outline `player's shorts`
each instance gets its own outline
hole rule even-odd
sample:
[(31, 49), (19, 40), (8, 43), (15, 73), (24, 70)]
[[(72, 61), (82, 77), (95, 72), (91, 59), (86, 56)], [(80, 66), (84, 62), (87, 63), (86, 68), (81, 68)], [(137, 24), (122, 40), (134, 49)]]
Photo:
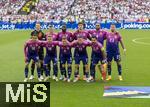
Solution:
[(47, 55), (46, 55), (44, 59), (44, 64), (49, 64), (52, 60), (53, 64), (56, 64), (57, 62), (57, 57), (55, 56), (51, 57), (53, 56)]
[(85, 56), (76, 56), (76, 54), (74, 60), (75, 58), (75, 64), (80, 64), (80, 61), (84, 62), (83, 63), (83, 65), (87, 65), (88, 63), (88, 58), (85, 54)]
[(107, 53), (107, 61), (110, 62), (113, 60), (114, 57), (114, 61), (121, 61), (121, 58), (120, 53)]
[(72, 57), (70, 56), (62, 56), (64, 55), (60, 56), (60, 62), (61, 64), (65, 64), (67, 61), (67, 64), (72, 64)]
[(97, 55), (92, 54), (91, 59), (91, 63), (95, 65), (99, 63), (99, 60), (101, 63), (103, 59), (102, 55), (97, 56)]
[(39, 60), (39, 56), (37, 55), (27, 55), (27, 62), (30, 63), (31, 59), (35, 62), (38, 62)]

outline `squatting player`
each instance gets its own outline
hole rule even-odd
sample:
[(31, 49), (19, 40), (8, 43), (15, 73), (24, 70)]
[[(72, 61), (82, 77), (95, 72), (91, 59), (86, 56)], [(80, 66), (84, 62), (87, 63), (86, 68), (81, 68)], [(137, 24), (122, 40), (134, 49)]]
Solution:
[(37, 67), (38, 76), (38, 80), (41, 82), (43, 80), (40, 79), (41, 73), (39, 64), (39, 60), (38, 49), (40, 45), (40, 43), (37, 39), (37, 34), (35, 33), (34, 35), (33, 33), (31, 39), (30, 39), (26, 42), (24, 46), (25, 60), (26, 63), (25, 68), (25, 72), (24, 70), (25, 74), (25, 77), (24, 82), (27, 82), (28, 80), (28, 74), (29, 68), (28, 67), (31, 60), (32, 59), (35, 63)]
[(74, 73), (75, 77), (75, 78), (73, 82), (77, 82), (79, 79), (79, 69), (80, 61), (84, 62), (83, 63), (84, 68), (85, 66), (85, 72), (86, 80), (85, 78), (86, 82), (89, 82), (89, 76), (88, 78), (89, 73), (88, 58), (86, 47), (90, 45), (88, 41), (83, 39), (82, 36), (78, 36), (78, 39), (73, 42), (72, 41), (72, 45), (75, 49), (74, 57), (75, 61), (75, 75)]
[(97, 41), (97, 39), (96, 35), (92, 35), (91, 42), (92, 40), (91, 45), (92, 50), (91, 59), (90, 73), (90, 77), (89, 80), (91, 81), (95, 81), (95, 70), (97, 63), (98, 65), (100, 61), (102, 65), (101, 67), (99, 65), (98, 67), (101, 72), (102, 76), (105, 81), (106, 77), (106, 70), (105, 69), (107, 68), (104, 68), (104, 70), (101, 69), (102, 66), (106, 67), (103, 65), (105, 65), (107, 61), (106, 58), (106, 53), (105, 53), (103, 45)]
[(58, 77), (57, 79), (58, 74), (58, 70), (57, 57), (57, 49), (56, 48), (58, 43), (55, 41), (53, 41), (53, 39), (52, 35), (47, 35), (47, 41), (44, 41), (40, 44), (42, 44), (42, 46), (46, 48), (46, 55), (44, 59), (44, 68), (46, 76), (47, 77), (43, 80), (46, 81), (50, 78), (50, 70), (49, 72), (50, 68), (49, 70), (48, 65), (52, 60), (53, 64), (53, 79), (57, 81), (58, 81)]
[[(36, 28), (32, 33), (31, 31), (31, 36), (35, 33), (37, 33), (38, 40), (45, 41), (46, 39), (46, 37), (43, 32), (42, 32), (40, 23), (36, 23)], [(41, 76), (41, 77), (39, 78), (44, 79), (43, 74), (44, 69), (43, 68), (44, 52), (43, 48), (41, 45), (38, 51), (39, 58), (40, 62)], [(32, 62), (31, 67), (31, 75), (30, 79), (34, 79), (34, 74), (35, 64), (36, 63)]]
[[(54, 29), (53, 26), (50, 26), (48, 32), (46, 32), (45, 36), (46, 34), (46, 40), (48, 36), (51, 35), (53, 40), (53, 41), (57, 41), (58, 39), (57, 34), (54, 33)], [(48, 69), (51, 70), (51, 63), (48, 64)], [(57, 77), (56, 79), (54, 75), (53, 78), (54, 80), (57, 79)]]
[[(71, 42), (75, 39), (74, 38), (71, 32), (67, 31), (67, 28), (65, 24), (61, 26), (63, 27), (61, 29), (63, 30), (57, 34), (58, 41), (62, 41), (62, 37), (65, 35), (68, 41)], [(60, 62), (60, 67), (61, 75), (60, 80), (63, 80), (64, 79), (64, 75), (62, 74), (64, 74), (62, 68), (61, 59)], [(61, 53), (60, 51), (59, 55), (59, 57)]]
[(111, 32), (107, 34), (106, 45), (107, 58), (108, 64), (107, 68), (108, 70), (108, 76), (107, 80), (111, 80), (111, 64), (113, 57), (115, 61), (116, 61), (118, 70), (119, 80), (121, 81), (123, 80), (122, 75), (122, 67), (120, 61), (121, 63), (121, 60), (119, 48), (119, 42), (124, 50), (125, 53), (126, 49), (125, 49), (121, 35), (116, 31), (116, 27), (115, 24), (112, 24), (110, 28)]
[[(66, 81), (68, 82), (72, 81), (70, 80), (72, 71), (72, 58), (71, 47), (72, 47), (70, 42), (68, 42), (66, 36), (63, 36), (62, 38), (62, 42), (59, 42), (58, 46), (60, 47), (60, 61), (62, 62), (60, 62), (62, 65), (62, 70), (64, 77), (64, 81), (68, 80)], [(66, 68), (66, 63), (67, 65), (67, 71)], [(68, 73), (65, 72), (68, 71)]]
[[(85, 40), (91, 39), (90, 38), (90, 36), (88, 32), (84, 30), (84, 24), (81, 22), (78, 23), (78, 27), (77, 31), (75, 31), (73, 35), (74, 35), (74, 39), (77, 40), (79, 36), (83, 38)], [(83, 69), (83, 73), (84, 77), (83, 75), (83, 80), (86, 80), (86, 74), (85, 69), (86, 69), (84, 65)], [(74, 56), (76, 54), (76, 50), (75, 49)]]

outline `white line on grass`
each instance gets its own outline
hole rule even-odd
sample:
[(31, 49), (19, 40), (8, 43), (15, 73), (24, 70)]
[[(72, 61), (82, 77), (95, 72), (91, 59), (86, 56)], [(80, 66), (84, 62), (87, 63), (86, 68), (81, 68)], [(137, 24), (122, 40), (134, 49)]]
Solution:
[(146, 45), (150, 45), (150, 43), (146, 43), (138, 40), (150, 39), (150, 38), (146, 37), (147, 38), (136, 38), (132, 40), (134, 43), (139, 44)]

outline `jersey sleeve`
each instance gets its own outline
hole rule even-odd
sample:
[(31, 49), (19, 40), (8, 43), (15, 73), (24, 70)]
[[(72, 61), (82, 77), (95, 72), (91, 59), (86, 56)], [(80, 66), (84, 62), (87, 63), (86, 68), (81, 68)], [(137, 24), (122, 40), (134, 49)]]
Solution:
[(90, 41), (91, 40), (91, 36), (89, 32), (86, 32), (87, 37)]
[(45, 47), (47, 42), (45, 41), (39, 41), (39, 46)]
[(107, 39), (108, 32), (107, 31), (103, 31), (104, 40), (105, 39)]
[(53, 41), (54, 43), (54, 45), (58, 45), (59, 47), (60, 43), (59, 41)]
[(74, 35), (70, 32), (69, 31), (70, 41), (68, 42), (72, 42), (74, 39)]
[(76, 47), (75, 46), (77, 42), (76, 40), (70, 43), (71, 48), (72, 47)]
[(77, 32), (74, 32), (73, 34), (74, 40), (77, 40)]
[(86, 46), (91, 46), (92, 44), (92, 42), (88, 40), (87, 40), (84, 42)]

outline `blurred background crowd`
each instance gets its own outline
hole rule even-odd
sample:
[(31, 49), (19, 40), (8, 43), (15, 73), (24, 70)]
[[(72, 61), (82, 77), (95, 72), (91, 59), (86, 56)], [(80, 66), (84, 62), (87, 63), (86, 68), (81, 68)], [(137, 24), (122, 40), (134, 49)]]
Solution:
[(58, 21), (62, 20), (66, 22), (71, 21), (69, 22), (84, 20), (89, 21), (93, 21), (97, 20), (101, 22), (101, 23), (112, 22), (123, 22), (121, 21), (128, 22), (150, 22), (150, 0), (0, 0), (0, 20), (3, 21), (19, 22), (26, 21), (35, 21), (35, 20), (47, 22), (50, 21)]

